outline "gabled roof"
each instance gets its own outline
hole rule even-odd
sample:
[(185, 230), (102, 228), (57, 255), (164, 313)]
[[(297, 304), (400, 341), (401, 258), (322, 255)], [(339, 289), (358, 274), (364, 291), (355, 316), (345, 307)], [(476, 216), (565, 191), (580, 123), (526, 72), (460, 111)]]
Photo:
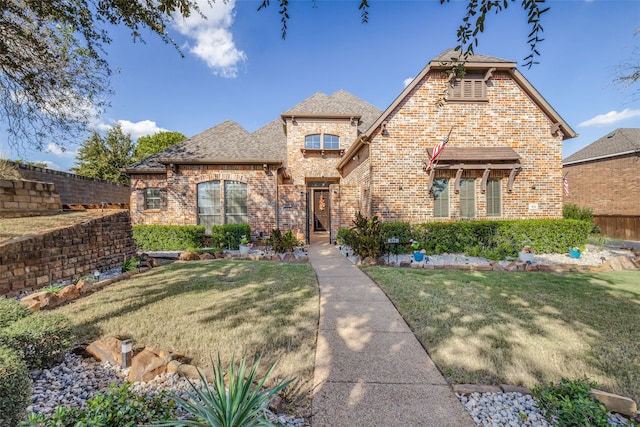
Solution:
[(604, 136), (564, 159), (562, 165), (568, 165), (583, 162), (608, 158), (633, 153), (640, 153), (640, 128), (619, 128)]
[[(516, 62), (479, 54), (472, 54), (465, 59), (465, 66), (467, 70), (480, 69), (484, 70), (494, 68), (495, 70), (508, 72), (519, 85), (544, 112), (563, 134), (563, 139), (570, 139), (578, 135), (516, 68)], [(460, 52), (448, 48), (428, 63), (425, 67), (401, 93), (392, 103), (347, 151), (339, 163), (338, 168), (343, 168), (352, 156), (377, 129), (381, 127), (395, 109), (411, 92), (420, 81), (432, 70), (450, 70), (460, 56)]]
[(360, 120), (359, 129), (367, 129), (383, 111), (344, 90), (339, 90), (331, 95), (327, 95), (321, 92), (315, 94), (280, 115), (282, 118), (293, 117), (321, 117), (325, 118), (332, 117), (356, 118)]
[(280, 133), (275, 129), (274, 122), (251, 134), (236, 122), (227, 120), (190, 138), (164, 150), (126, 168), (127, 173), (145, 173), (164, 172), (166, 164), (221, 164), (264, 163), (273, 164), (282, 163), (284, 158), (284, 135), (280, 125)]

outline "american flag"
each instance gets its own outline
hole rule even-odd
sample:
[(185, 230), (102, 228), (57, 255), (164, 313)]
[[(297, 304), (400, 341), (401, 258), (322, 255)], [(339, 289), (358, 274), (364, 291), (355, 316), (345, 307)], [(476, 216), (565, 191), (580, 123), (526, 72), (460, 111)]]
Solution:
[(568, 180), (566, 176), (567, 175), (563, 176), (563, 185), (564, 193), (565, 195), (569, 195), (569, 185)]
[(433, 153), (430, 159), (429, 163), (425, 169), (425, 172), (430, 170), (433, 164), (438, 156), (444, 148), (447, 142), (448, 142), (453, 128), (451, 128), (451, 129), (445, 139), (444, 139), (434, 148)]

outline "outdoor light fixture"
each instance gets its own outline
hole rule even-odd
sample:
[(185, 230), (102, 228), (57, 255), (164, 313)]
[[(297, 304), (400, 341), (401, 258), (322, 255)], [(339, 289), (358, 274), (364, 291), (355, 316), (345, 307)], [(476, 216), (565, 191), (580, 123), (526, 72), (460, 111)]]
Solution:
[(99, 270), (95, 270), (93, 273), (94, 279), (95, 277), (96, 281), (98, 281), (100, 277), (100, 273), (101, 274)]
[(125, 369), (131, 366), (132, 352), (132, 339), (122, 340), (122, 368)]

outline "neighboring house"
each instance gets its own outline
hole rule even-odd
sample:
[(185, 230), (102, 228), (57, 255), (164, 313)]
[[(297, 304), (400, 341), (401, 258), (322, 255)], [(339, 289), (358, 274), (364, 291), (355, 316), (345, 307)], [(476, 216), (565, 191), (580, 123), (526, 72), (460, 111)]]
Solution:
[[(216, 224), (248, 222), (254, 235), (269, 235), (272, 229), (293, 230), (308, 238), (311, 233), (327, 233), (332, 240), (338, 228), (351, 226), (356, 211), (377, 216), (384, 221), (404, 221), (412, 223), (492, 218), (556, 218), (562, 216), (562, 141), (577, 135), (516, 68), (515, 62), (474, 54), (466, 64), (466, 75), (462, 78), (452, 77), (454, 50), (448, 50), (431, 61), (386, 110), (382, 111), (342, 90), (329, 96), (319, 92), (284, 113), (274, 121), (251, 134), (232, 121), (224, 122), (125, 169), (132, 179), (131, 216), (134, 224)], [(433, 148), (450, 133), (450, 139), (431, 170), (425, 173)]]
[(565, 196), (565, 202), (592, 209), (595, 215), (640, 215), (640, 128), (619, 128), (564, 159), (563, 164), (563, 170), (569, 184), (569, 194)]

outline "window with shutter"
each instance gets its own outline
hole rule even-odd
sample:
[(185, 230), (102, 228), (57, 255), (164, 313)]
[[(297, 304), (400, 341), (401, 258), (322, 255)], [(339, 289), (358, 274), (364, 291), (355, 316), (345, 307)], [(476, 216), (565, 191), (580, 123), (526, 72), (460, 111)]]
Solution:
[(501, 179), (490, 179), (487, 181), (486, 194), (487, 216), (497, 217), (501, 216)]
[(449, 179), (445, 178), (444, 179), (435, 179), (433, 184), (434, 204), (434, 217), (449, 217)]
[(476, 216), (475, 195), (475, 179), (460, 179), (460, 213), (461, 217), (466, 218), (472, 218)]
[(158, 210), (162, 208), (162, 203), (161, 190), (158, 188), (146, 188), (145, 193), (145, 210)]

